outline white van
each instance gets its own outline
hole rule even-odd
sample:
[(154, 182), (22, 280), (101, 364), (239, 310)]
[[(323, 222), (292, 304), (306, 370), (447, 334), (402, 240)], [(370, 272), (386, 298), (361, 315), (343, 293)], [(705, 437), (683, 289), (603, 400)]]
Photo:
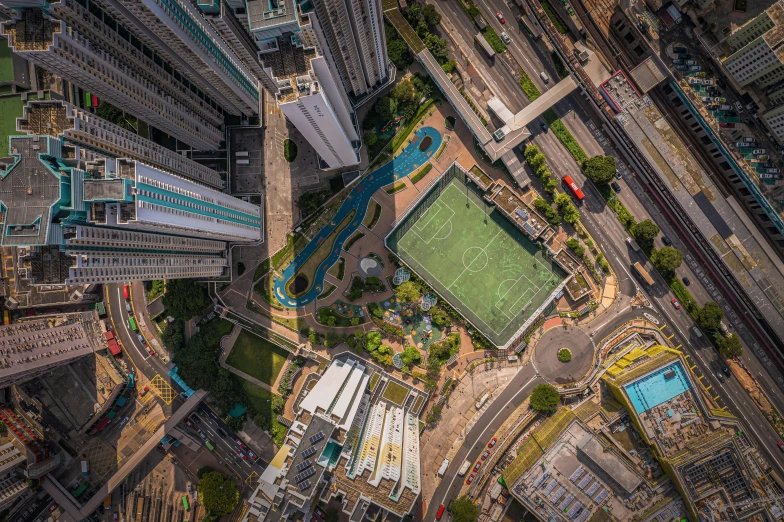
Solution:
[(544, 72), (540, 72), (540, 77), (544, 82), (545, 84), (549, 83), (549, 76)]

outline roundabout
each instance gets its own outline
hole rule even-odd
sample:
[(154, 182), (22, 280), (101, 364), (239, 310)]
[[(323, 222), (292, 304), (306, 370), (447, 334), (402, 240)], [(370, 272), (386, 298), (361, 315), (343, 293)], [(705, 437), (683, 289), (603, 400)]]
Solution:
[[(594, 354), (594, 347), (588, 334), (578, 327), (557, 325), (551, 328), (544, 333), (535, 346), (532, 361), (539, 375), (552, 384), (562, 385), (580, 381), (584, 377), (590, 372)], [(565, 361), (559, 355), (564, 350), (570, 353), (569, 360)]]

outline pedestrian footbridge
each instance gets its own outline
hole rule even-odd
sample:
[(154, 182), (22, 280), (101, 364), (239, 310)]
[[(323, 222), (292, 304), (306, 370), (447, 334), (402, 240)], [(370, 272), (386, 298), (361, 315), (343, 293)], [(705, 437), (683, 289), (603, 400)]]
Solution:
[[(482, 148), (493, 161), (501, 160), (505, 164), (513, 178), (522, 186), (530, 181), (514, 151), (515, 147), (519, 145), (531, 135), (526, 126), (559, 101), (576, 89), (577, 85), (570, 75), (516, 114), (512, 114), (496, 97), (492, 101), (491, 110), (506, 124), (492, 135), (454, 85), (414, 30), (400, 12), (397, 0), (383, 0), (383, 7), (386, 18), (396, 29), (418, 60), (425, 68), (461, 118), (471, 131)], [(493, 106), (498, 108), (497, 112)]]

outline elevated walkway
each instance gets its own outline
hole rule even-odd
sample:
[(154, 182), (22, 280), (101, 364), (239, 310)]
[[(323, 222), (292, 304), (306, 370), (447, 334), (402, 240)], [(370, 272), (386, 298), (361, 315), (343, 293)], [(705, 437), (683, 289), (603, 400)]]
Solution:
[(504, 127), (495, 133), (495, 137), (490, 133), (458, 90), (399, 10), (397, 0), (383, 0), (382, 7), (387, 20), (392, 24), (448, 100), (483, 149), (493, 161), (502, 160), (512, 176), (521, 186), (527, 184), (529, 180), (520, 162), (515, 155), (513, 149), (531, 135), (526, 126), (549, 108), (576, 89), (577, 85), (570, 75), (511, 118)]

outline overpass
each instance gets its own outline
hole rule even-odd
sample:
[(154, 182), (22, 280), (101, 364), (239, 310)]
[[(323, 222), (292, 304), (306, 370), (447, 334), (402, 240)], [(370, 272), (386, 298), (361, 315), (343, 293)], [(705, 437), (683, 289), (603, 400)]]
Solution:
[(198, 390), (163, 423), (158, 429), (103, 485), (86, 503), (82, 505), (72, 497), (69, 491), (49, 474), (43, 484), (45, 489), (65, 511), (66, 518), (60, 518), (66, 521), (80, 521), (85, 519), (93, 513), (109, 494), (123, 482), (130, 474), (155, 448), (166, 434), (195, 409), (195, 408), (207, 395), (206, 390)]
[(571, 76), (561, 81), (518, 113), (510, 116), (503, 127), (492, 134), (486, 128), (463, 96), (457, 89), (400, 11), (397, 0), (383, 0), (382, 5), (387, 20), (392, 24), (437, 85), (475, 137), (477, 141), (488, 156), (494, 161), (501, 160), (506, 166), (512, 176), (519, 185), (524, 186), (530, 181), (517, 157), (514, 153), (514, 148), (530, 136), (527, 125), (567, 95), (577, 88), (577, 84)]

